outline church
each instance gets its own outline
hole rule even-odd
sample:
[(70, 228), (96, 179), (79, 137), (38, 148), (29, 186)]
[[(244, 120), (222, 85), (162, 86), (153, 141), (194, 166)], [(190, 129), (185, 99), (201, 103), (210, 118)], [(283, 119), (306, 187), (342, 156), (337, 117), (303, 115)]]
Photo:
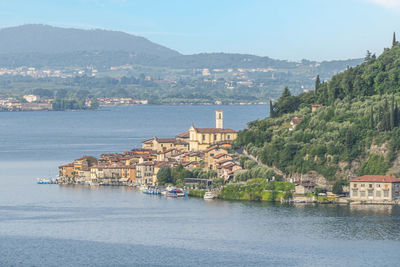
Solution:
[(227, 129), (223, 128), (223, 110), (216, 110), (216, 128), (198, 128), (192, 125), (189, 130), (186, 132), (179, 134), (174, 138), (161, 138), (155, 137), (151, 139), (145, 140), (142, 143), (142, 148), (147, 149), (153, 150), (159, 152), (165, 151), (169, 149), (175, 149), (181, 151), (190, 151), (194, 152), (207, 150), (210, 146), (217, 145), (226, 146), (230, 146), (233, 141), (237, 138), (237, 132), (232, 129)]
[(178, 140), (179, 139), (188, 143), (190, 151), (203, 151), (207, 149), (212, 145), (222, 145), (231, 144), (237, 137), (237, 132), (232, 129), (223, 129), (223, 110), (216, 110), (216, 128), (196, 128), (195, 126), (191, 126), (188, 132), (183, 133), (176, 136)]

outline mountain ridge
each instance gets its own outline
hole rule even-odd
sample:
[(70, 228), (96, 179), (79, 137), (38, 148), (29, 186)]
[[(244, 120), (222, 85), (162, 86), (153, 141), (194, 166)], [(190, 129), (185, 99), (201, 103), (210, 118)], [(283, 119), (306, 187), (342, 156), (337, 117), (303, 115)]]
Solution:
[(0, 29), (0, 54), (35, 53), (54, 54), (81, 51), (119, 51), (132, 52), (138, 54), (147, 54), (160, 57), (179, 56), (179, 52), (155, 43), (143, 37), (137, 36), (120, 31), (114, 31), (98, 29), (87, 30), (72, 28), (64, 28), (41, 24), (25, 24), (20, 26), (10, 27)]
[[(135, 64), (151, 66), (175, 68), (262, 68), (266, 67), (279, 68), (294, 68), (299, 64), (317, 64), (315, 63), (338, 65), (335, 69), (340, 70), (347, 66), (353, 66), (361, 63), (361, 59), (354, 59), (323, 61), (322, 62), (306, 60), (299, 62), (275, 59), (265, 56), (260, 56), (248, 54), (218, 52), (208, 53), (200, 53), (189, 55), (184, 55), (175, 50), (155, 43), (145, 38), (120, 31), (116, 31), (100, 29), (93, 29), (89, 30), (72, 28), (64, 28), (41, 24), (27, 24), (18, 26), (4, 28), (0, 29), (0, 64), (6, 66), (21, 66), (25, 65), (42, 66), (49, 64), (55, 67), (54, 55), (62, 65), (67, 65), (71, 62), (75, 65), (105, 65), (114, 66), (120, 64)], [(104, 59), (99, 60), (102, 56)]]

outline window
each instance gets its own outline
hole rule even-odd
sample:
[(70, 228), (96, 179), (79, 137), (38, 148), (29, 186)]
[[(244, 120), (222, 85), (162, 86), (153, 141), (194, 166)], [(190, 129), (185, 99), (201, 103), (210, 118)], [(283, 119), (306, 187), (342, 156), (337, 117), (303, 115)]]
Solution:
[(214, 134), (214, 140), (217, 140), (217, 136), (218, 135)]
[(384, 193), (384, 198), (388, 198), (389, 196), (389, 190), (385, 190)]
[(356, 188), (357, 186), (357, 184), (353, 184), (353, 187)]
[(382, 186), (380, 184), (376, 184), (376, 187), (379, 188)]
[(361, 187), (365, 187), (365, 184), (361, 184)]
[(219, 113), (219, 119), (222, 119), (221, 113)]
[(381, 191), (376, 191), (376, 197), (380, 198), (381, 196)]
[(353, 190), (352, 193), (353, 193), (353, 197), (357, 197), (358, 195), (358, 191), (357, 190)]
[(361, 191), (360, 194), (361, 197), (365, 197), (366, 193), (365, 195), (365, 191)]
[(203, 133), (202, 138), (203, 142), (205, 139), (205, 135)]
[(368, 197), (373, 197), (373, 190), (368, 190)]
[(227, 135), (227, 139), (230, 140), (230, 135)]
[(369, 188), (373, 188), (373, 184), (369, 184)]

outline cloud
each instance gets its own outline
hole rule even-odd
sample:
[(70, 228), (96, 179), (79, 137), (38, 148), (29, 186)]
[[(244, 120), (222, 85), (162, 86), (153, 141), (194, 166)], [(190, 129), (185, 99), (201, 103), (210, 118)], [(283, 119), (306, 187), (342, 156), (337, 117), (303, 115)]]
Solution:
[(400, 0), (369, 0), (369, 1), (386, 8), (391, 9), (400, 9)]

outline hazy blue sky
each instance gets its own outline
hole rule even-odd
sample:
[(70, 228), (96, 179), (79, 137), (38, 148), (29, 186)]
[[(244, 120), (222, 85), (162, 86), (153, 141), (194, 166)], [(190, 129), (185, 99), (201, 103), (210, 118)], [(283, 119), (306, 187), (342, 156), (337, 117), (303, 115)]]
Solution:
[(400, 40), (400, 0), (235, 0), (131, 0), (42, 0), (0, 0), (0, 28), (30, 23), (42, 23), (56, 26), (82, 28), (98, 28), (119, 30), (142, 36), (185, 54), (205, 52), (233, 52), (254, 54), (282, 59), (299, 60), (303, 58), (321, 60), (363, 57), (367, 49), (380, 54), (384, 47), (390, 47), (393, 30), (397, 31)]

